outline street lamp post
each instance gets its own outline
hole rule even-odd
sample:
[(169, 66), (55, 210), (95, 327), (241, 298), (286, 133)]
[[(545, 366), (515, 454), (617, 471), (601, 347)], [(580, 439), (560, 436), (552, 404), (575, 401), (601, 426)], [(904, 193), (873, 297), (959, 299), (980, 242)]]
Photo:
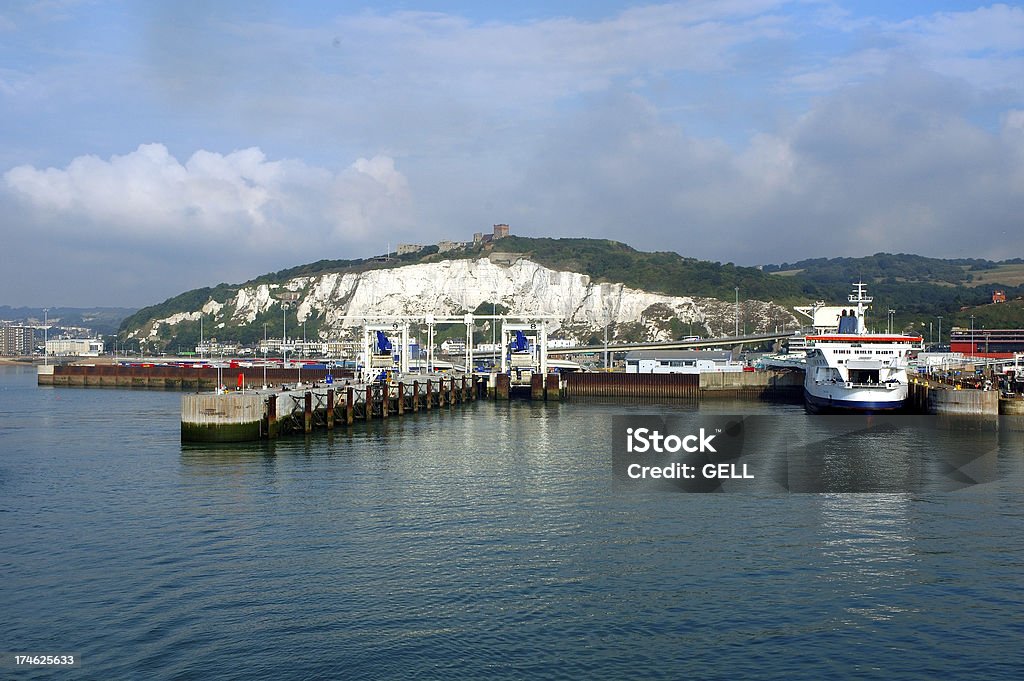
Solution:
[(267, 337), (267, 325), (268, 324), (264, 323), (264, 343), (262, 348), (264, 356), (263, 371), (263, 388), (266, 389), (267, 387), (267, 352), (268, 348)]
[(288, 308), (288, 302), (282, 302), (282, 318), (283, 324), (282, 339), (282, 343), (281, 347), (282, 351), (282, 367), (287, 369), (286, 350), (286, 312)]
[(47, 347), (48, 333), (48, 308), (44, 308), (44, 365), (48, 365), (48, 351)]
[(739, 305), (738, 296), (739, 288), (738, 285), (735, 289), (735, 323), (734, 336), (737, 337), (739, 336)]
[(895, 309), (888, 309), (888, 317), (889, 321), (888, 326), (888, 333), (893, 333)]
[(971, 357), (973, 358), (975, 354), (975, 342), (974, 325), (975, 315), (972, 314), (970, 317), (971, 321)]
[(943, 317), (941, 316), (937, 316), (938, 324), (938, 345), (940, 352), (942, 347), (942, 327), (941, 325)]

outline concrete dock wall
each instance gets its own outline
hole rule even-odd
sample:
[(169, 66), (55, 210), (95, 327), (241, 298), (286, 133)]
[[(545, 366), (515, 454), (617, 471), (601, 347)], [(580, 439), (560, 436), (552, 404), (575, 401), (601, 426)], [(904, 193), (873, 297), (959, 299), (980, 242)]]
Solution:
[(262, 434), (262, 423), (265, 417), (265, 396), (257, 393), (237, 393), (229, 392), (224, 394), (200, 394), (183, 396), (181, 417), (182, 439), (186, 441), (230, 442), (259, 440)]
[[(218, 370), (214, 368), (201, 368), (174, 366), (74, 365), (53, 366), (38, 366), (37, 384), (64, 387), (106, 387), (175, 390), (215, 390), (218, 382)], [(263, 385), (264, 369), (260, 367), (221, 368), (220, 379), (227, 388), (236, 388), (240, 373), (246, 387), (253, 388)], [(352, 370), (301, 369), (302, 382), (324, 382), (329, 372), (336, 380), (352, 379)], [(267, 368), (266, 373), (267, 382), (276, 386), (298, 382), (300, 371), (296, 368)]]
[(998, 416), (1000, 409), (999, 391), (991, 390), (965, 389), (922, 381), (910, 382), (908, 394), (911, 409), (919, 413), (973, 416)]
[(803, 371), (756, 371), (758, 372), (700, 373), (701, 398), (742, 398), (761, 399), (802, 397), (804, 376)]

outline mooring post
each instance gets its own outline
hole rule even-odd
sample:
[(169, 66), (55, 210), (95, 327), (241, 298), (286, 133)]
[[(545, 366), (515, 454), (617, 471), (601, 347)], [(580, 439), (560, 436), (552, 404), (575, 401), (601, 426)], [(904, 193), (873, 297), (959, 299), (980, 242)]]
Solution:
[(364, 406), (364, 419), (368, 421), (372, 419), (373, 407), (373, 388), (371, 384), (366, 385), (365, 396), (366, 398)]
[(510, 397), (510, 376), (507, 374), (497, 374), (496, 379), (496, 399), (503, 400), (508, 400)]
[(354, 423), (354, 390), (352, 386), (347, 387), (346, 402), (346, 417), (345, 415), (346, 424), (350, 426)]
[(543, 401), (544, 397), (544, 376), (538, 373), (531, 374), (531, 400), (536, 401)]
[(417, 412), (419, 407), (419, 382), (414, 380), (413, 385), (413, 395), (412, 406), (413, 412)]
[(390, 383), (385, 382), (381, 387), (382, 401), (382, 418), (388, 418), (390, 411), (391, 387)]
[(460, 395), (464, 403), (467, 399), (466, 386), (466, 376), (461, 376), (461, 386)]
[(399, 416), (404, 415), (405, 407), (405, 386), (404, 382), (398, 382), (398, 390), (397, 413)]
[(428, 411), (432, 408), (432, 382), (429, 378), (426, 382), (425, 407)]
[(304, 395), (304, 432), (309, 434), (312, 430), (312, 393), (308, 391)]
[(457, 392), (455, 380), (454, 376), (450, 378), (449, 389), (449, 408), (454, 407), (457, 401)]
[(335, 414), (335, 393), (333, 388), (329, 388), (326, 395), (327, 405), (327, 417), (326, 422), (328, 430), (334, 430)]
[(546, 377), (546, 391), (545, 398), (549, 401), (557, 401), (561, 399), (560, 390), (560, 375), (555, 373), (549, 373)]
[(268, 423), (267, 428), (267, 435), (268, 439), (273, 439), (277, 437), (278, 433), (277, 408), (277, 394), (270, 394), (267, 399), (267, 419)]

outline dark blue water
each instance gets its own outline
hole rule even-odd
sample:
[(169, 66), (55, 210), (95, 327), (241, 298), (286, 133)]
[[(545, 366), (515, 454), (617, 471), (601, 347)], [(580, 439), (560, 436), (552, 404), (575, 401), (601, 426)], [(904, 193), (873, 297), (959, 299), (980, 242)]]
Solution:
[[(476, 404), (464, 410), (427, 414), (271, 444), (198, 449), (179, 443), (179, 393), (36, 387), (34, 370), (0, 369), (0, 650), (79, 654), (81, 668), (61, 671), (0, 670), (11, 678), (167, 679), (514, 678), (1018, 678), (1024, 665), (1024, 437), (1006, 433), (988, 442), (997, 449), (993, 480), (956, 491), (927, 494), (715, 494), (627, 493), (612, 491), (609, 423), (618, 413), (658, 411), (659, 406)], [(795, 435), (811, 426), (799, 406), (742, 405), (790, 421)], [(736, 412), (736, 404), (703, 407)]]

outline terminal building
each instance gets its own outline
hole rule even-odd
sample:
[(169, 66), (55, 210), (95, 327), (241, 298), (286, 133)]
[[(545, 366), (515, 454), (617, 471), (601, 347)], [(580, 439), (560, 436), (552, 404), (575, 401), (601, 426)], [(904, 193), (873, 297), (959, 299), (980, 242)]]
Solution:
[(743, 371), (743, 364), (732, 362), (732, 352), (727, 350), (719, 351), (655, 350), (645, 350), (626, 353), (626, 373), (652, 374), (673, 374), (730, 373)]
[(968, 356), (992, 358), (1013, 358), (1015, 353), (1024, 353), (1024, 329), (974, 329), (954, 327), (950, 333), (950, 352), (961, 353)]

